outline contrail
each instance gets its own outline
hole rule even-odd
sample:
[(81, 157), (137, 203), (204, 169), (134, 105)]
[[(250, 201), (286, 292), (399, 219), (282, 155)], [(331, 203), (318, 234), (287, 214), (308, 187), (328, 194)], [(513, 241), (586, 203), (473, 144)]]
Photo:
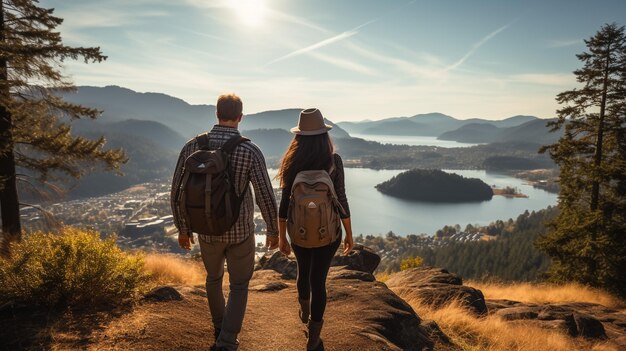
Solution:
[(353, 36), (357, 34), (358, 30), (366, 26), (379, 20), (378, 18), (360, 25), (348, 31), (346, 31), (330, 38), (321, 41), (312, 45), (299, 49), (288, 54), (271, 61), (266, 65), (270, 65), (293, 57), (298, 56), (303, 54), (334, 43), (348, 38)]
[(473, 45), (471, 49), (462, 57), (457, 61), (451, 65), (445, 68), (444, 71), (448, 71), (453, 70), (460, 66), (462, 64), (471, 56), (483, 45), (501, 32), (510, 27), (515, 21), (503, 26), (492, 32)]

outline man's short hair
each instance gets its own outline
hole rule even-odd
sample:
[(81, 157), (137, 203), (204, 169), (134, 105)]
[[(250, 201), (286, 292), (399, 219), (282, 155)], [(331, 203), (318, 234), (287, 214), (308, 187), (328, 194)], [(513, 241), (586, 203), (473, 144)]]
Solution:
[(230, 93), (232, 94), (224, 94), (219, 96), (217, 101), (216, 112), (217, 118), (221, 120), (231, 121), (235, 120), (241, 116), (243, 107), (241, 99), (237, 95)]

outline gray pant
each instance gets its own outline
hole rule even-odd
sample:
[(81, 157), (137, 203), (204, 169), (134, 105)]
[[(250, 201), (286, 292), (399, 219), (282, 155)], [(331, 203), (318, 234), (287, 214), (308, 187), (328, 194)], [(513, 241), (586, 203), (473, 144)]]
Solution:
[[(207, 243), (200, 239), (201, 256), (207, 273), (206, 286), (208, 301), (214, 327), (220, 328), (221, 332), (215, 346), (227, 348), (229, 350), (236, 350), (238, 346), (237, 335), (241, 330), (248, 298), (248, 285), (254, 271), (255, 245), (254, 235), (252, 234), (242, 242), (234, 244), (217, 242)], [(229, 277), (230, 291), (227, 305), (225, 301), (222, 286), (225, 259), (226, 260)]]

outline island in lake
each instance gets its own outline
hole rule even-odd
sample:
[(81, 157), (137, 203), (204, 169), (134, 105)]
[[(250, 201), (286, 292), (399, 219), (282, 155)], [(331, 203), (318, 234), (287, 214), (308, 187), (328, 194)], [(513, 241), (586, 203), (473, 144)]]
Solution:
[(376, 189), (381, 192), (388, 195), (410, 200), (430, 202), (442, 202), (447, 203), (487, 201), (493, 197), (493, 191), (491, 187), (480, 179), (474, 178), (468, 178), (452, 173), (448, 173), (440, 170), (424, 169), (415, 169), (401, 173), (382, 183), (376, 185)]

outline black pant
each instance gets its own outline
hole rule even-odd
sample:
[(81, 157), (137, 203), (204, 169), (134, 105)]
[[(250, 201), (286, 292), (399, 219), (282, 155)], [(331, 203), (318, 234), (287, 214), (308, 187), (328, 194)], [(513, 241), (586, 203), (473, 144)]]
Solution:
[(310, 318), (314, 321), (322, 321), (326, 305), (327, 294), (326, 293), (326, 280), (331, 262), (341, 242), (341, 234), (335, 242), (326, 246), (317, 248), (305, 248), (294, 245), (291, 245), (298, 264), (297, 286), (299, 298), (303, 300), (311, 300), (311, 311)]

